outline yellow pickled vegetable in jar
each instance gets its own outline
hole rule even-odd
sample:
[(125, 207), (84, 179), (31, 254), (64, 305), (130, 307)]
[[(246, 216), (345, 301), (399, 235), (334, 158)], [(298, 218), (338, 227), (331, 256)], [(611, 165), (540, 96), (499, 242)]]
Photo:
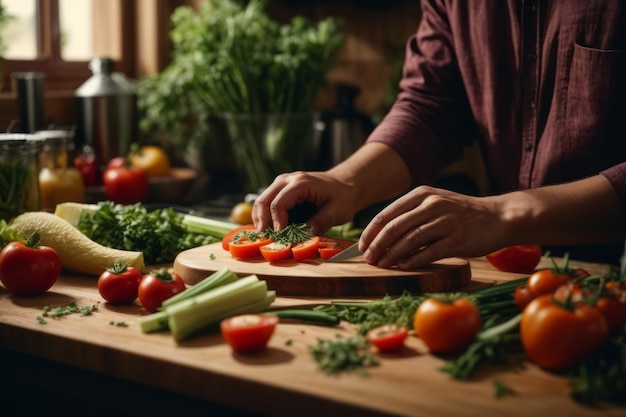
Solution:
[(69, 147), (72, 143), (73, 131), (57, 130), (50, 130), (37, 132), (43, 142), (39, 158), (40, 169), (39, 176), (39, 182), (41, 209), (45, 211), (53, 212), (57, 204), (65, 202), (85, 202), (85, 187), (80, 173), (76, 168), (69, 165)]

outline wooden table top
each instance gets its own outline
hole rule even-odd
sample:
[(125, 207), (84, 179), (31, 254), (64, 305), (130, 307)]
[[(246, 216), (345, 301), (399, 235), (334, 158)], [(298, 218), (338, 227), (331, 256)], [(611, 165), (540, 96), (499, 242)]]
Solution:
[[(266, 415), (367, 416), (479, 416), (492, 415), (525, 416), (547, 411), (556, 415), (579, 416), (625, 416), (625, 408), (610, 407), (600, 411), (583, 407), (569, 399), (568, 379), (545, 372), (528, 363), (521, 369), (492, 369), (483, 371), (469, 381), (456, 381), (438, 370), (444, 360), (429, 354), (418, 338), (409, 337), (405, 350), (397, 354), (381, 356), (379, 366), (367, 369), (367, 377), (352, 372), (330, 377), (319, 370), (307, 349), (320, 338), (334, 338), (338, 333), (348, 337), (354, 334), (354, 326), (344, 323), (335, 329), (303, 324), (280, 323), (267, 350), (254, 355), (242, 356), (233, 354), (219, 334), (207, 334), (177, 344), (169, 333), (142, 334), (137, 319), (145, 314), (139, 304), (116, 306), (105, 303), (98, 294), (95, 277), (63, 275), (45, 296), (16, 297), (0, 286), (0, 349), (16, 352), (81, 369), (206, 401)], [(508, 281), (521, 275), (497, 272), (481, 258), (470, 259), (472, 279), (467, 290), (477, 289), (488, 284)], [(89, 316), (71, 315), (41, 323), (37, 320), (44, 306), (66, 305), (72, 301), (82, 305), (99, 303), (99, 309)], [(329, 301), (328, 299), (280, 297), (274, 303), (278, 306), (310, 306)], [(496, 379), (515, 390), (515, 394), (496, 399), (493, 384)], [(607, 269), (601, 265), (575, 263), (596, 274)], [(115, 326), (125, 322), (126, 327)]]

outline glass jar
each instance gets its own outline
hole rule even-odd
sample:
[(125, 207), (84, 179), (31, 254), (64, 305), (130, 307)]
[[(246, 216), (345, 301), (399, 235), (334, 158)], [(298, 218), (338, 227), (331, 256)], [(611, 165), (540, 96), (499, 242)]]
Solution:
[(8, 222), (19, 214), (29, 211), (36, 211), (40, 209), (40, 199), (38, 177), (37, 155), (41, 147), (40, 141), (36, 140), (33, 135), (25, 134), (0, 134), (0, 219)]
[(41, 210), (53, 212), (57, 204), (65, 202), (85, 202), (85, 189), (81, 174), (70, 162), (70, 146), (73, 142), (73, 130), (49, 130), (36, 132), (43, 145), (39, 154), (39, 189), (41, 201)]

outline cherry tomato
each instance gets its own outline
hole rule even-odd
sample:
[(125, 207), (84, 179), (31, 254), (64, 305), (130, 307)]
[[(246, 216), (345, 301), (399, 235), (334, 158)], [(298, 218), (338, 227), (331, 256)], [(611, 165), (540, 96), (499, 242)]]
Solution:
[(515, 302), (522, 311), (535, 297), (530, 291), (527, 285), (518, 285), (515, 289), (513, 295)]
[(442, 300), (434, 297), (430, 297), (421, 303), (414, 316), (414, 329), (417, 336), (423, 340), (432, 353), (449, 353), (458, 351), (464, 348), (472, 342), (482, 325), (479, 311), (472, 301), (464, 297), (457, 298), (450, 300)]
[(105, 187), (105, 191), (107, 198), (117, 204), (121, 204), (125, 205), (132, 204), (143, 201), (147, 197), (149, 184), (147, 176), (141, 169), (132, 167), (119, 167), (107, 169), (104, 174), (103, 179)]
[(155, 313), (165, 300), (186, 289), (185, 283), (179, 275), (170, 273), (166, 268), (152, 271), (143, 276), (140, 282), (138, 290), (138, 296), (141, 304), (148, 312)]
[(299, 261), (309, 259), (314, 257), (318, 255), (318, 250), (320, 239), (318, 235), (303, 242), (297, 243), (292, 245), (291, 249), (293, 258)]
[(10, 242), (0, 252), (0, 280), (8, 291), (20, 295), (31, 295), (44, 293), (54, 285), (58, 278), (61, 270), (61, 263), (58, 254), (53, 248), (45, 246), (38, 246), (39, 235), (35, 233), (24, 242), (18, 241)]
[(132, 166), (142, 169), (148, 177), (161, 177), (170, 175), (171, 171), (171, 166), (169, 157), (163, 148), (153, 145), (146, 145), (130, 152), (130, 161)]
[(222, 336), (231, 347), (238, 353), (251, 353), (260, 351), (266, 348), (267, 344), (273, 333), (279, 320), (278, 316), (272, 315), (265, 315), (248, 314), (244, 315), (236, 316), (221, 321), (220, 328)]
[(99, 162), (92, 147), (85, 145), (74, 158), (74, 167), (80, 172), (84, 185), (87, 187), (97, 186), (102, 184), (102, 176), (100, 173)]
[(253, 231), (256, 229), (255, 228), (254, 224), (250, 223), (251, 224), (247, 224), (236, 227), (224, 236), (222, 240), (222, 248), (227, 251), (229, 250), (229, 245), (234, 236), (238, 233), (245, 230), (249, 231)]
[(595, 307), (604, 317), (607, 323), (610, 335), (618, 334), (623, 331), (626, 325), (626, 301), (622, 300), (616, 296), (608, 294), (598, 299), (595, 305)]
[(609, 332), (606, 321), (598, 310), (584, 303), (571, 303), (567, 306), (555, 300), (552, 294), (546, 294), (533, 299), (523, 311), (520, 326), (521, 341), (527, 356), (539, 366), (548, 370), (561, 371), (577, 366), (587, 357), (602, 346), (608, 340)]
[(122, 262), (117, 262), (108, 268), (99, 276), (97, 284), (100, 295), (107, 301), (113, 303), (132, 303), (138, 296), (138, 288), (143, 276), (141, 271)]
[(573, 274), (567, 271), (561, 271), (554, 269), (544, 269), (537, 271), (530, 276), (527, 283), (528, 288), (535, 297), (546, 294), (553, 294), (558, 288), (567, 283), (574, 280)]
[(490, 254), (486, 255), (486, 259), (492, 266), (500, 271), (516, 273), (532, 273), (541, 260), (542, 250), (539, 245), (515, 245), (498, 250)]
[(370, 343), (374, 346), (381, 352), (386, 352), (398, 350), (404, 346), (404, 342), (408, 334), (408, 329), (406, 326), (388, 325), (384, 325), (368, 331), (366, 336)]
[(259, 248), (262, 256), (267, 260), (271, 262), (277, 261), (288, 258), (292, 257), (291, 245), (289, 245), (277, 242), (272, 242)]

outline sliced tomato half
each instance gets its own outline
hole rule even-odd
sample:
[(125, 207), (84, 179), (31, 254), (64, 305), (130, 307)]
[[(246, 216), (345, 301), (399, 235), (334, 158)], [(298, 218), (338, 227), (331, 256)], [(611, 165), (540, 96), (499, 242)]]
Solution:
[(220, 326), (221, 334), (226, 341), (236, 352), (243, 353), (253, 353), (264, 349), (272, 335), (279, 320), (278, 316), (272, 315), (268, 315), (246, 314), (246, 315), (235, 316), (221, 321)]
[(262, 256), (268, 261), (272, 262), (292, 257), (291, 245), (277, 242), (273, 242), (266, 245), (260, 247), (260, 251)]
[(344, 248), (339, 242), (331, 238), (325, 237), (320, 237), (319, 245), (318, 248), (318, 252), (321, 258), (325, 260), (329, 259), (335, 255), (341, 252)]
[(293, 258), (299, 261), (309, 259), (317, 256), (319, 246), (320, 238), (318, 235), (303, 242), (297, 243), (293, 245), (291, 249)]
[(247, 225), (243, 225), (236, 227), (224, 236), (222, 240), (222, 246), (224, 250), (228, 251), (229, 249), (229, 245), (234, 236), (238, 233), (242, 231), (251, 230), (255, 230), (255, 228), (254, 224), (245, 224)]
[(261, 255), (260, 247), (270, 244), (273, 240), (270, 238), (259, 236), (255, 233), (248, 233), (244, 231), (240, 234), (236, 234), (229, 244), (229, 251), (233, 257), (243, 259), (257, 257)]
[(366, 336), (372, 345), (376, 347), (379, 351), (384, 352), (392, 351), (400, 349), (404, 344), (404, 342), (408, 334), (408, 328), (405, 326), (399, 326), (395, 325), (385, 325), (369, 330)]

